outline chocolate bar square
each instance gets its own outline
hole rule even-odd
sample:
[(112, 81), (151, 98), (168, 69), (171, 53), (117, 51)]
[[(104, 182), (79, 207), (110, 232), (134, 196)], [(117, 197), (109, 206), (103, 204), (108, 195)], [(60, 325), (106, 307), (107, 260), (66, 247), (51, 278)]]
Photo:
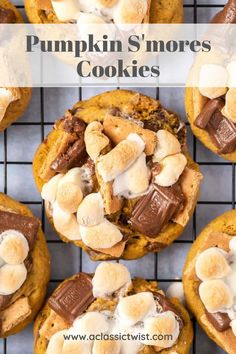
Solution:
[(179, 209), (183, 201), (183, 197), (181, 193), (174, 187), (163, 187), (156, 185), (154, 182), (151, 187), (150, 192), (139, 200), (135, 206), (130, 220), (133, 228), (141, 233), (152, 237), (157, 235)]
[(81, 272), (77, 277), (71, 280), (67, 281), (53, 293), (53, 295), (49, 298), (48, 303), (49, 307), (53, 310), (60, 316), (64, 318), (68, 323), (72, 324), (77, 317), (83, 313), (94, 300), (92, 289), (92, 284), (90, 276)]

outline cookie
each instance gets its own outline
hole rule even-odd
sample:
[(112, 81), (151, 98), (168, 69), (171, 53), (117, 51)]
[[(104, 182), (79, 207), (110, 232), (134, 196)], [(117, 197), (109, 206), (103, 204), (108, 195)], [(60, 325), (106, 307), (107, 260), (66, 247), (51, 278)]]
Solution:
[[(23, 114), (27, 107), (29, 103), (31, 96), (32, 91), (31, 88), (0, 88), (0, 132), (7, 128), (11, 124), (19, 118)], [(0, 23), (4, 24), (5, 23), (22, 23), (23, 19), (20, 13), (10, 1), (6, 0), (0, 0)]]
[(195, 208), (202, 176), (197, 165), (190, 158), (187, 151), (185, 126), (175, 114), (164, 109), (158, 101), (138, 93), (124, 90), (115, 90), (94, 97), (86, 101), (79, 102), (70, 110), (66, 112), (63, 118), (55, 123), (54, 129), (39, 147), (33, 160), (33, 172), (36, 184), (46, 204), (46, 214), (64, 242), (70, 242), (84, 249), (93, 260), (118, 259), (137, 259), (150, 252), (158, 252), (172, 243), (184, 230)]
[(42, 305), (46, 292), (47, 284), (49, 280), (50, 264), (49, 255), (44, 235), (41, 228), (39, 220), (33, 216), (27, 207), (20, 203), (1, 193), (0, 196), (0, 321), (1, 325), (0, 330), (0, 338), (4, 338), (21, 331), (33, 320)]
[(92, 10), (88, 6), (87, 2), (82, 0), (80, 2), (76, 0), (70, 0), (69, 2), (61, 1), (62, 2), (47, 0), (25, 0), (25, 9), (30, 22), (35, 23), (49, 23), (72, 22), (80, 16), (78, 14), (82, 11), (81, 15), (80, 15), (82, 23), (104, 23), (104, 19), (109, 22), (113, 21), (117, 23), (181, 23), (183, 20), (183, 7), (182, 0), (163, 1), (159, 0), (143, 0), (139, 1), (133, 0), (128, 9), (127, 6), (126, 1), (122, 0), (105, 1), (101, 0), (94, 0), (94, 7)]
[(190, 250), (184, 267), (183, 278), (184, 291), (187, 304), (201, 326), (208, 336), (214, 341), (226, 352), (231, 354), (235, 353), (236, 343), (236, 320), (235, 301), (236, 251), (236, 217), (236, 211), (232, 210), (225, 213), (218, 217), (209, 224), (205, 228), (197, 238)]
[[(235, 100), (236, 94), (235, 87), (234, 81), (233, 83), (235, 62), (233, 57), (227, 59), (229, 63), (226, 69), (224, 66), (224, 60), (222, 53), (218, 52), (217, 48), (213, 48), (211, 58), (208, 54), (207, 63), (204, 60), (204, 54), (198, 56), (196, 61), (190, 74), (190, 79), (196, 76), (198, 87), (189, 87), (186, 89), (185, 102), (186, 111), (189, 122), (194, 135), (209, 149), (216, 154), (227, 160), (234, 162), (236, 161), (236, 113)], [(234, 0), (229, 0), (223, 9), (212, 19), (212, 23), (236, 23), (236, 4)], [(215, 87), (216, 79), (218, 84), (219, 87)]]
[[(49, 298), (45, 306), (35, 321), (34, 332), (34, 354), (56, 354), (67, 353), (71, 351), (85, 353), (128, 353), (146, 353), (153, 354), (157, 352), (187, 354), (191, 346), (193, 335), (192, 325), (188, 313), (177, 298), (167, 298), (164, 292), (158, 288), (157, 282), (137, 278), (132, 280), (128, 269), (122, 264), (103, 262), (97, 268), (94, 275), (79, 273), (61, 283)], [(88, 343), (84, 340), (65, 340), (63, 336), (69, 334), (82, 334), (86, 336), (107, 335), (109, 340), (92, 340)], [(125, 341), (125, 338), (113, 340), (109, 335), (119, 335), (123, 333), (144, 334), (143, 338)], [(151, 338), (147, 341), (146, 334), (149, 334)], [(154, 335), (159, 338), (154, 341)], [(163, 335), (168, 333), (169, 338)]]

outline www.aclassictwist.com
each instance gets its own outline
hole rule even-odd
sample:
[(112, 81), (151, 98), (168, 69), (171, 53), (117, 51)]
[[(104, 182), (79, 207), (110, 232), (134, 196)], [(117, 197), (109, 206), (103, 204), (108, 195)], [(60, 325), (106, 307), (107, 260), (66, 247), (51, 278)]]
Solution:
[(141, 333), (116, 333), (106, 334), (102, 333), (98, 334), (77, 334), (73, 334), (63, 335), (64, 339), (64, 340), (85, 341), (138, 341), (155, 341), (157, 340), (162, 341), (171, 340), (173, 339), (171, 334), (155, 334), (153, 335)]

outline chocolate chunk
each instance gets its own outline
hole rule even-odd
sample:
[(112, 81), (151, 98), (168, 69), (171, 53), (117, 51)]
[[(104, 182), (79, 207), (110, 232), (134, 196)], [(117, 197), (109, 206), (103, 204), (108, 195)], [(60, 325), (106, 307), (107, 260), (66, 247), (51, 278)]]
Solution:
[(75, 141), (68, 149), (63, 155), (60, 155), (51, 163), (50, 168), (56, 172), (60, 173), (64, 173), (68, 171), (70, 169), (76, 167), (81, 167), (84, 163), (87, 156), (86, 149), (83, 136), (81, 138)]
[(236, 0), (229, 0), (223, 9), (223, 10), (217, 13), (212, 20), (211, 23), (220, 24), (232, 24), (236, 23)]
[(72, 117), (71, 119), (65, 119), (63, 126), (63, 128), (66, 132), (71, 133), (75, 133), (79, 135), (83, 134), (86, 128), (86, 126), (85, 122), (80, 119), (76, 117)]
[(11, 24), (16, 23), (16, 16), (13, 10), (4, 8), (2, 7), (0, 7), (0, 24), (4, 24), (6, 23)]
[(157, 292), (154, 293), (154, 298), (158, 303), (161, 307), (161, 311), (159, 312), (164, 312), (171, 311), (178, 317), (179, 321), (180, 325), (181, 323), (181, 329), (183, 326), (183, 321), (179, 313), (173, 304), (163, 295)]
[(206, 128), (214, 144), (218, 147), (219, 151), (219, 153), (223, 153), (224, 154), (229, 153), (235, 150), (236, 148), (236, 125), (231, 121), (222, 115), (220, 111), (218, 109), (213, 115)]
[(217, 312), (218, 313), (210, 313), (207, 311), (206, 310), (206, 315), (208, 320), (213, 326), (217, 331), (222, 332), (230, 328), (230, 323), (231, 321), (228, 315), (229, 314)]
[(113, 116), (118, 117), (122, 116), (122, 114), (121, 110), (117, 107), (114, 107), (109, 110), (109, 114)]
[(57, 289), (49, 299), (48, 303), (51, 309), (53, 309), (58, 315), (62, 317), (71, 324), (72, 324), (77, 317), (83, 313), (94, 300), (92, 289), (92, 285), (91, 278), (88, 274), (80, 273), (75, 279), (65, 282), (62, 286)]
[(217, 98), (218, 99), (209, 100), (207, 104), (204, 107), (201, 113), (199, 114), (194, 123), (198, 128), (205, 129), (211, 119), (213, 115), (218, 109), (220, 112), (224, 105), (224, 100)]
[(39, 220), (33, 217), (30, 217), (19, 214), (9, 212), (1, 211), (0, 212), (0, 234), (5, 231), (10, 230), (16, 230), (20, 232), (25, 236), (27, 240), (29, 245), (29, 249), (32, 250), (34, 246), (39, 228), (40, 224)]
[(183, 202), (182, 194), (174, 187), (162, 187), (157, 185), (153, 183), (151, 187), (150, 192), (139, 200), (135, 206), (130, 220), (133, 228), (138, 231), (146, 235), (150, 236), (157, 236), (162, 229), (179, 209)]
[(4, 310), (8, 305), (10, 303), (12, 296), (13, 295), (0, 295), (0, 311)]

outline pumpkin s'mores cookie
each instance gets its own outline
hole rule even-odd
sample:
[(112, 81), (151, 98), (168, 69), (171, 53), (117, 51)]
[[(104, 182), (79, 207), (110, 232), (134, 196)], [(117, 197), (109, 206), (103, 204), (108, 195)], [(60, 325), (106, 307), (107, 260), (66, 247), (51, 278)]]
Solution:
[(163, 1), (157, 0), (130, 0), (128, 6), (125, 0), (68, 0), (25, 0), (25, 10), (31, 23), (74, 23), (77, 21), (82, 24), (100, 24), (104, 23), (127, 24), (156, 23), (181, 23), (183, 20), (183, 7), (182, 0), (167, 0)]
[(55, 123), (54, 129), (39, 147), (33, 160), (33, 171), (36, 184), (46, 204), (46, 214), (64, 242), (71, 242), (85, 250), (93, 260), (118, 259), (137, 259), (150, 252), (158, 252), (168, 246), (182, 233), (192, 214), (195, 207), (202, 177), (196, 164), (189, 157), (186, 144), (186, 128), (176, 115), (165, 110), (158, 101), (138, 93), (120, 90), (116, 90), (102, 94), (76, 104), (71, 110), (67, 111), (63, 118)]
[[(119, 354), (169, 353), (188, 354), (190, 349), (193, 335), (192, 326), (188, 313), (176, 298), (167, 298), (163, 291), (159, 289), (156, 281), (148, 281), (138, 278), (132, 280), (128, 270), (125, 266), (120, 264), (103, 262), (97, 268), (94, 275), (80, 273), (66, 280), (54, 291), (36, 320), (34, 328), (35, 344), (34, 349), (36, 354), (67, 354), (71, 353), (96, 354), (102, 354), (106, 353)], [(83, 335), (84, 340), (78, 336)]]
[[(0, 87), (0, 132), (5, 129), (22, 115), (27, 107), (31, 97), (31, 88), (16, 88)], [(7, 0), (0, 0), (0, 24), (18, 24), (23, 22), (23, 19), (19, 11)]]
[[(201, 57), (197, 57), (197, 61), (194, 65), (190, 76), (195, 75), (199, 78), (198, 83), (199, 87), (190, 87), (186, 89), (185, 105), (188, 118), (194, 135), (210, 150), (227, 160), (234, 162), (236, 161), (236, 107), (235, 102), (236, 98), (235, 77), (236, 64), (235, 55), (227, 58), (228, 65), (224, 66), (225, 58), (225, 54), (223, 49), (217, 47), (212, 49), (213, 55), (206, 57), (207, 62), (201, 62)], [(222, 11), (221, 11), (213, 18), (212, 23), (217, 24), (236, 24), (236, 0), (229, 0)]]
[(39, 310), (45, 297), (47, 284), (49, 280), (50, 262), (46, 243), (44, 235), (41, 229), (39, 220), (32, 215), (28, 208), (12, 199), (4, 194), (0, 194), (0, 325), (0, 337), (2, 338), (16, 333), (24, 329), (33, 319)]
[(236, 273), (236, 211), (233, 210), (225, 213), (214, 220), (203, 230), (191, 248), (184, 268), (183, 281), (185, 296), (188, 305), (207, 335), (226, 351), (228, 354), (236, 354), (236, 289), (235, 285)]

